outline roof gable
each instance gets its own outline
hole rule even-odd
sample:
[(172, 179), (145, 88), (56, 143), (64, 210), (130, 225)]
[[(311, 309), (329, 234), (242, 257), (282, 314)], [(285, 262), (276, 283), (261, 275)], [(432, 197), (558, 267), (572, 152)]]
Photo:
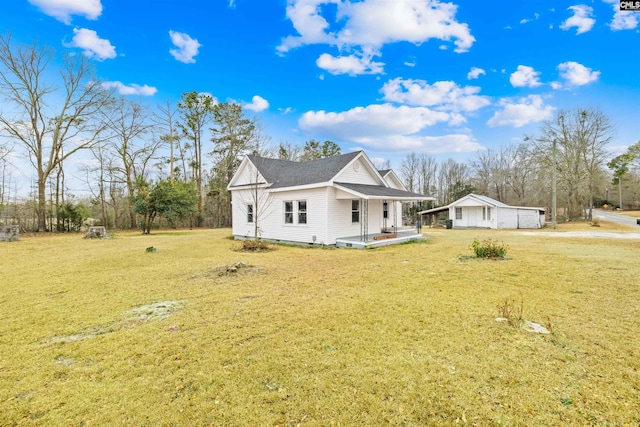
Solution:
[(251, 161), (248, 156), (244, 157), (229, 183), (226, 189), (230, 189), (233, 187), (237, 187), (255, 184), (266, 184), (266, 179), (261, 175), (259, 171)]
[(407, 191), (407, 189), (395, 172), (391, 168), (386, 170), (380, 170), (378, 171), (385, 181), (387, 186), (395, 188), (402, 190)]
[(486, 206), (503, 207), (508, 207), (508, 205), (486, 196), (478, 195), (471, 193), (451, 203), (449, 206), (455, 206), (459, 205), (468, 206), (475, 206), (482, 205)]
[(248, 160), (257, 167), (260, 173), (272, 189), (308, 185), (326, 182), (330, 182), (334, 177), (363, 152), (356, 152), (303, 162), (299, 162), (286, 160), (265, 158), (253, 155), (247, 155)]

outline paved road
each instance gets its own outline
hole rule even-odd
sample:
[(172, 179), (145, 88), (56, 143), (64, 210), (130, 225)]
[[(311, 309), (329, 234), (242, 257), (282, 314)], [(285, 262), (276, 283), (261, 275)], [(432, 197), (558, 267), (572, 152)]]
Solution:
[(622, 215), (617, 214), (611, 211), (606, 211), (597, 209), (593, 211), (594, 218), (597, 218), (606, 221), (635, 226), (637, 226), (637, 222), (636, 218), (629, 217)]

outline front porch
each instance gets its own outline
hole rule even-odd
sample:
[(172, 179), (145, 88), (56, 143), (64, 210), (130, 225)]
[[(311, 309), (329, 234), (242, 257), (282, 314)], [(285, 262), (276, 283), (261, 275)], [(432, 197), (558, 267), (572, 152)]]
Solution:
[(422, 234), (418, 232), (413, 228), (398, 229), (396, 233), (381, 233), (369, 234), (365, 236), (353, 236), (337, 238), (336, 241), (336, 247), (349, 248), (365, 249), (403, 243), (413, 241), (424, 240), (426, 239)]

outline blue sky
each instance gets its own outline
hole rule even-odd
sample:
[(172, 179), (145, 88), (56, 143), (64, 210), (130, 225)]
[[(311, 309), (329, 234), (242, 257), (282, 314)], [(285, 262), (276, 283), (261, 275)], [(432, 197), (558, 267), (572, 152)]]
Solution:
[(30, 43), (37, 39), (62, 52), (87, 55), (94, 61), (99, 77), (122, 93), (153, 106), (177, 101), (182, 93), (193, 90), (210, 93), (219, 100), (241, 102), (248, 113), (257, 115), (275, 145), (282, 140), (302, 145), (307, 139), (334, 140), (345, 152), (362, 148), (375, 160), (390, 160), (397, 170), (403, 157), (410, 152), (425, 153), (443, 159), (450, 157), (463, 161), (472, 158), (476, 151), (520, 142), (525, 134), (534, 134), (542, 123), (563, 108), (598, 107), (612, 118), (618, 129), (610, 148), (615, 154), (639, 139), (638, 112), (640, 97), (640, 12), (620, 12), (616, 0), (579, 1), (483, 2), (462, 0), (451, 3), (428, 0), (187, 0), (126, 1), (116, 0), (14, 0), (3, 2), (0, 17), (0, 32), (11, 32), (16, 41)]

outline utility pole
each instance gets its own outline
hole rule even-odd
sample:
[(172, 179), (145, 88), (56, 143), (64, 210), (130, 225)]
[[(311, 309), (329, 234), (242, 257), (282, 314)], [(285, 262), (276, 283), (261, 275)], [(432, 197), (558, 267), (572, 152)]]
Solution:
[(552, 224), (554, 231), (557, 227), (557, 213), (556, 209), (557, 207), (556, 203), (557, 199), (557, 162), (556, 155), (557, 141), (555, 137), (553, 140), (553, 154), (552, 152), (553, 160), (552, 183)]
[(621, 211), (623, 209), (622, 204), (622, 200), (621, 183), (621, 176), (618, 176), (619, 192), (619, 207)]

